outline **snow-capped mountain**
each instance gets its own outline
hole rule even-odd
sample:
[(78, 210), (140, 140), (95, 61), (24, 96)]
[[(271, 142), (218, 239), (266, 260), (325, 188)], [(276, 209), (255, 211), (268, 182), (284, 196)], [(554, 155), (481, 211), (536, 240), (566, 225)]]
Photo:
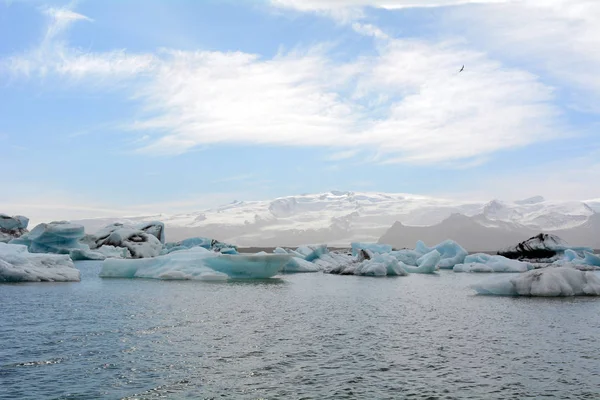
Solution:
[(495, 200), (488, 202), (468, 202), (408, 194), (404, 194), (332, 191), (327, 193), (297, 195), (262, 201), (236, 201), (217, 208), (176, 215), (161, 214), (128, 218), (106, 218), (75, 221), (84, 225), (87, 231), (94, 231), (112, 222), (136, 223), (149, 220), (161, 220), (167, 225), (167, 239), (173, 241), (192, 236), (208, 236), (243, 246), (271, 246), (278, 245), (291, 246), (307, 243), (325, 242), (331, 245), (347, 245), (352, 241), (376, 241), (397, 221), (408, 226), (428, 226), (438, 224), (453, 214), (475, 217), (480, 225), (492, 227), (499, 224), (512, 224), (534, 230), (549, 231), (577, 226), (586, 222), (595, 212), (583, 202), (556, 202), (548, 201), (539, 196), (515, 202), (506, 202)]

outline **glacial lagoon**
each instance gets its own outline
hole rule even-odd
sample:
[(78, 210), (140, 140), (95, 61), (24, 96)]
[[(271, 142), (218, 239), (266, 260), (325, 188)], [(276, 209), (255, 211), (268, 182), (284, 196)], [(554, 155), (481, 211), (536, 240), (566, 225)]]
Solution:
[(75, 262), (81, 273), (81, 282), (3, 284), (0, 289), (3, 318), (0, 328), (0, 399), (121, 399), (182, 398), (397, 399), (510, 399), (537, 398), (574, 399), (597, 398), (600, 394), (600, 303), (596, 297), (543, 298), (480, 296), (469, 286), (490, 278), (489, 274), (458, 274), (448, 270), (429, 275), (415, 274), (394, 278), (376, 278), (328, 275), (323, 273), (280, 275), (273, 279), (215, 282), (99, 278), (100, 261)]

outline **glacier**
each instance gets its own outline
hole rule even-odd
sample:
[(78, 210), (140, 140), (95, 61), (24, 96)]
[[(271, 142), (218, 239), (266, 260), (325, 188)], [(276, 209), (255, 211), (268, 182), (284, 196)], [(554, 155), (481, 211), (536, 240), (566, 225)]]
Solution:
[(477, 293), (483, 295), (516, 296), (551, 297), (576, 296), (600, 296), (600, 275), (594, 272), (586, 271), (582, 271), (567, 267), (548, 267), (546, 268), (529, 271), (518, 275), (514, 277), (488, 280), (471, 286)]
[(236, 279), (257, 279), (270, 278), (278, 274), (291, 257), (287, 255), (278, 254), (262, 255), (229, 255), (216, 253), (200, 247), (191, 248), (152, 258), (132, 259), (107, 259), (103, 261), (100, 276), (104, 278), (144, 278), (170, 280), (226, 280), (231, 278)]
[(478, 253), (466, 256), (464, 262), (453, 267), (453, 272), (498, 272), (521, 273), (533, 269), (533, 265), (529, 263), (511, 259), (497, 255), (491, 255), (483, 253)]
[(67, 255), (47, 254), (30, 253), (25, 245), (11, 244), (0, 243), (0, 282), (55, 282), (80, 281), (80, 272), (75, 267), (71, 259)]

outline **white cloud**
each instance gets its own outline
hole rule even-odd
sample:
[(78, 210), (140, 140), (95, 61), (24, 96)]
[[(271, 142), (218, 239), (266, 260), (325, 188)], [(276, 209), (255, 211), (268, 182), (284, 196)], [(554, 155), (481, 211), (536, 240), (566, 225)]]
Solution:
[(351, 8), (368, 7), (390, 9), (412, 8), (419, 7), (435, 7), (471, 4), (502, 3), (510, 0), (271, 0), (271, 3), (276, 6), (292, 8), (303, 11), (322, 11), (334, 9)]
[[(360, 24), (354, 28), (383, 39), (375, 54), (344, 63), (335, 62), (325, 46), (279, 54), (271, 59), (241, 52), (193, 51), (165, 50), (155, 54), (139, 54), (117, 51), (100, 53), (82, 52), (59, 40), (45, 42), (39, 49), (11, 58), (14, 69), (28, 76), (54, 74), (93, 86), (105, 81), (126, 80), (128, 95), (141, 104), (144, 112), (129, 128), (142, 131), (149, 138), (136, 144), (143, 153), (179, 154), (206, 144), (218, 143), (305, 146), (368, 150), (378, 154), (376, 161), (422, 163), (459, 162), (463, 165), (475, 165), (485, 156), (498, 151), (527, 145), (565, 135), (556, 118), (552, 89), (541, 84), (536, 77), (523, 71), (508, 68), (481, 53), (466, 49), (461, 42), (434, 43), (418, 40), (401, 40), (389, 38), (374, 25)], [(71, 21), (84, 18), (68, 15), (64, 20)], [(457, 72), (464, 63), (467, 67), (463, 73)]]
[(44, 10), (44, 13), (50, 17), (51, 21), (47, 30), (44, 40), (47, 41), (51, 40), (58, 35), (63, 32), (74, 22), (79, 20), (92, 21), (89, 17), (83, 15), (75, 12), (65, 7), (61, 8), (48, 8)]
[(600, 99), (600, 76), (597, 72), (600, 68), (600, 23), (600, 2), (593, 0), (523, 0), (513, 3), (482, 8), (455, 10), (448, 15), (452, 26), (461, 26), (473, 44), (486, 49), (547, 76), (564, 86), (566, 92), (579, 108), (600, 112), (600, 107), (595, 105)]
[(325, 159), (328, 161), (339, 161), (344, 160), (355, 157), (360, 151), (361, 150), (355, 149), (351, 149), (353, 150), (349, 150), (337, 152), (330, 155)]

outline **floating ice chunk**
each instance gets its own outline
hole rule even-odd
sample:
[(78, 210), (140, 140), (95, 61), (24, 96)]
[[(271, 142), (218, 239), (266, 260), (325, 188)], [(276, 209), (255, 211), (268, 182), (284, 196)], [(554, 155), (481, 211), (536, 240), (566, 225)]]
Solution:
[(297, 248), (296, 252), (302, 256), (306, 261), (312, 261), (319, 258), (323, 255), (328, 253), (329, 251), (326, 244), (319, 245), (308, 245)]
[(195, 247), (201, 247), (205, 249), (226, 254), (237, 254), (238, 252), (236, 246), (218, 241), (214, 239), (203, 237), (193, 237), (177, 242), (166, 243), (161, 254), (167, 254), (178, 251), (189, 249)]
[(426, 245), (423, 241), (419, 240), (416, 245), (415, 249), (415, 253), (416, 252), (422, 255), (426, 254), (432, 251), (432, 249), (426, 246)]
[(501, 272), (518, 273), (527, 271), (533, 269), (533, 267), (530, 263), (509, 259), (505, 257), (497, 255), (491, 255), (483, 253), (477, 253), (466, 256), (463, 264), (458, 264), (453, 267), (454, 272)]
[(362, 261), (361, 263), (357, 265), (354, 271), (354, 275), (371, 276), (404, 276), (408, 274), (402, 267), (396, 258), (389, 254), (375, 254), (371, 259)]
[(550, 267), (522, 273), (515, 277), (491, 280), (472, 286), (479, 294), (490, 295), (527, 296), (537, 296), (552, 297), (589, 295), (600, 296), (600, 277), (596, 272), (580, 271), (572, 268), (564, 267)]
[(438, 265), (439, 269), (451, 269), (457, 264), (463, 263), (468, 253), (466, 250), (457, 243), (451, 240), (447, 240), (435, 246), (432, 248), (439, 252), (441, 256), (441, 259)]
[(441, 254), (436, 250), (434, 250), (420, 257), (417, 261), (418, 266), (414, 266), (401, 264), (404, 270), (410, 273), (417, 273), (426, 274), (435, 273), (441, 260)]
[(112, 246), (122, 248), (127, 250), (127, 257), (136, 258), (149, 258), (158, 256), (161, 252), (163, 246), (159, 239), (155, 236), (138, 229), (126, 226), (122, 224), (117, 223), (107, 226), (94, 235), (91, 240), (86, 239), (87, 243), (93, 243), (90, 247), (94, 250), (106, 246)]
[(0, 229), (8, 231), (14, 231), (27, 228), (29, 221), (28, 217), (20, 216), (14, 216), (12, 217), (2, 213), (0, 213)]
[(124, 248), (107, 245), (104, 245), (94, 250), (84, 249), (74, 249), (70, 251), (69, 255), (73, 261), (86, 260), (97, 260), (101, 261), (107, 258), (130, 258), (130, 254), (128, 249)]
[(194, 247), (187, 250), (179, 251), (166, 255), (145, 259), (128, 260), (114, 259), (106, 259), (103, 263), (100, 277), (129, 278), (178, 279), (210, 280), (229, 278), (239, 278), (256, 279), (269, 278), (277, 274), (290, 259), (288, 255), (271, 254), (267, 255), (226, 255), (213, 252), (200, 247)]
[(23, 216), (17, 216), (11, 217), (5, 214), (0, 213), (0, 242), (7, 243), (12, 240), (19, 237), (28, 232), (27, 228), (29, 220)]
[(563, 255), (566, 250), (571, 249), (581, 256), (585, 251), (593, 253), (592, 248), (582, 247), (574, 247), (570, 246), (563, 240), (557, 236), (549, 234), (540, 234), (509, 248), (499, 251), (498, 254), (512, 259), (539, 260), (554, 261), (559, 257)]
[(396, 259), (406, 265), (413, 266), (417, 266), (417, 261), (423, 254), (420, 253), (413, 250), (405, 249), (390, 252)]
[(163, 245), (165, 242), (165, 230), (164, 223), (157, 221), (152, 221), (148, 222), (144, 222), (135, 227), (143, 231), (156, 237)]
[(21, 244), (28, 247), (29, 252), (36, 253), (45, 253), (68, 254), (71, 249), (87, 249), (89, 248), (85, 245), (78, 242), (84, 235), (84, 226), (75, 224), (64, 221), (59, 222), (43, 223), (38, 225), (29, 232), (16, 239), (11, 240), (10, 244)]
[(596, 266), (600, 267), (600, 256), (596, 255), (591, 252), (585, 251), (583, 253), (583, 257), (580, 257), (577, 252), (571, 249), (566, 249), (564, 256), (564, 260), (573, 264), (580, 265), (585, 265)]
[(334, 274), (353, 274), (355, 269), (358, 262), (357, 258), (350, 256), (352, 255), (336, 252), (330, 252), (323, 255), (317, 259), (312, 262), (320, 267), (324, 272)]
[(284, 265), (282, 272), (289, 273), (306, 273), (317, 272), (321, 271), (321, 267), (315, 263), (307, 261), (301, 258), (296, 257), (292, 257), (289, 262)]
[(375, 254), (380, 254), (389, 253), (393, 250), (391, 246), (386, 244), (372, 243), (354, 242), (351, 243), (352, 253), (353, 256), (357, 256), (360, 250), (368, 250)]
[(276, 254), (288, 254), (288, 252), (284, 249), (280, 247), (278, 247), (274, 249), (273, 253)]
[(75, 267), (71, 259), (67, 255), (45, 254), (35, 254), (29, 253), (26, 246), (10, 244), (0, 243), (0, 282), (53, 282), (76, 281), (80, 281), (80, 272)]
[(102, 253), (87, 249), (72, 249), (69, 253), (70, 258), (74, 261), (92, 260), (101, 261), (107, 258)]

